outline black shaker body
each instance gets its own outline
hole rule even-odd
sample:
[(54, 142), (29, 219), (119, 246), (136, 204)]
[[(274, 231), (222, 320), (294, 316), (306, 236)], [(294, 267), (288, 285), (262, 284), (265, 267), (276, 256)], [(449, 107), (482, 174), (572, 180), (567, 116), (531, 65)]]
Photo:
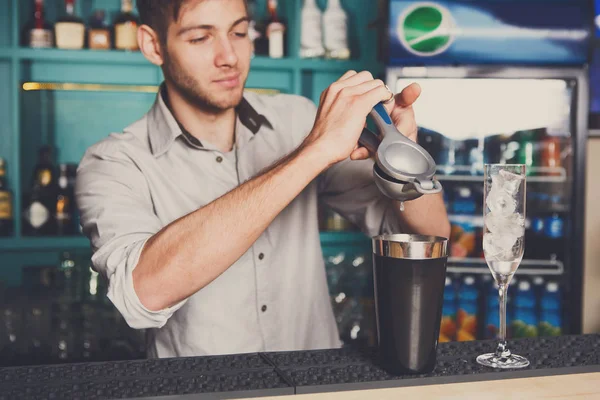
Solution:
[[(419, 374), (431, 372), (435, 368), (437, 347), (443, 302), (443, 293), (445, 284), (447, 256), (445, 239), (414, 235), (388, 235), (388, 240), (393, 237), (404, 248), (391, 251), (376, 247), (374, 238), (373, 266), (374, 270), (374, 286), (379, 354), (379, 359), (382, 367), (392, 374)], [(423, 250), (413, 251), (408, 247), (416, 240), (420, 240), (416, 246)], [(399, 242), (408, 236), (407, 241)], [(379, 245), (382, 237), (378, 237)], [(425, 241), (432, 243), (434, 247), (427, 243)]]

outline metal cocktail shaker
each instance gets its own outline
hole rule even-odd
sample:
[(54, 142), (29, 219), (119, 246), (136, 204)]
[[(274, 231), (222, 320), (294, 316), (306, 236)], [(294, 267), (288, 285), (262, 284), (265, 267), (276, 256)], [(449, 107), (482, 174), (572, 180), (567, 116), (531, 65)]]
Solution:
[(446, 271), (447, 251), (447, 239), (439, 237), (403, 234), (377, 236), (373, 238), (373, 252), (374, 286), (379, 355), (381, 366), (392, 374), (423, 373), (431, 372), (435, 367), (438, 336), (440, 327)]

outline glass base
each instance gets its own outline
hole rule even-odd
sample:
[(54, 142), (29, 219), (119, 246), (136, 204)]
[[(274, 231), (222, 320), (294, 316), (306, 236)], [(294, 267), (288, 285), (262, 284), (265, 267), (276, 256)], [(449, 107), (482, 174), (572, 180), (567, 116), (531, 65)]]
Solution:
[(507, 356), (499, 356), (495, 353), (489, 353), (478, 356), (476, 360), (479, 364), (490, 367), (495, 368), (509, 369), (512, 368), (523, 368), (529, 366), (530, 362), (524, 357), (517, 355), (508, 353), (510, 354)]

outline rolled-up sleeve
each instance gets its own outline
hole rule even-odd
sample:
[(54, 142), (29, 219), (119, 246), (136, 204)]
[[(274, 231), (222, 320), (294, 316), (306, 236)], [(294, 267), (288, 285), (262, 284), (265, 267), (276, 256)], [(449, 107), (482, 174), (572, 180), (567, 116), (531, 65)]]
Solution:
[(113, 143), (104, 142), (89, 149), (79, 164), (76, 185), (76, 198), (81, 218), (81, 224), (84, 234), (89, 238), (93, 252), (92, 263), (94, 268), (108, 279), (108, 297), (133, 329), (161, 328), (174, 312), (184, 304), (185, 300), (170, 308), (158, 311), (148, 310), (140, 301), (134, 289), (132, 273), (136, 266), (146, 242), (163, 227), (161, 222), (153, 211), (153, 206), (147, 182), (133, 160)]

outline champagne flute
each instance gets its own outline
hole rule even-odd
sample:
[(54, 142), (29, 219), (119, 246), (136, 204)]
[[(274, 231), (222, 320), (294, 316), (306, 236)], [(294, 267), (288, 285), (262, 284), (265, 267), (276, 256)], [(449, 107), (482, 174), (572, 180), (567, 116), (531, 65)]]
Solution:
[(524, 252), (526, 182), (526, 166), (519, 164), (486, 164), (484, 175), (484, 220), (485, 226), (483, 241), (484, 255), (489, 268), (499, 288), (499, 316), (500, 320), (499, 335), (499, 342), (495, 352), (481, 355), (477, 357), (477, 362), (483, 365), (496, 368), (522, 368), (529, 365), (529, 361), (524, 357), (512, 354), (507, 345), (506, 338), (506, 319), (507, 289), (522, 259)]

